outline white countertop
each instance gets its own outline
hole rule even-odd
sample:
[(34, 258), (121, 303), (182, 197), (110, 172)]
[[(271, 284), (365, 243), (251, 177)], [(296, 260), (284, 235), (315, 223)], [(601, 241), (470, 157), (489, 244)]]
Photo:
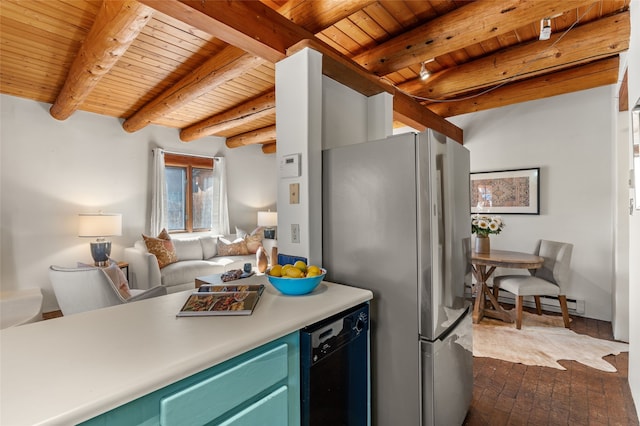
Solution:
[(10, 426), (50, 424), (70, 424), (83, 421), (273, 340), (373, 298), (371, 291), (325, 282), (307, 296), (285, 296), (272, 287), (263, 275), (243, 279), (241, 284), (264, 283), (266, 288), (252, 315), (246, 316), (175, 317), (190, 291), (11, 328), (0, 331), (0, 424)]

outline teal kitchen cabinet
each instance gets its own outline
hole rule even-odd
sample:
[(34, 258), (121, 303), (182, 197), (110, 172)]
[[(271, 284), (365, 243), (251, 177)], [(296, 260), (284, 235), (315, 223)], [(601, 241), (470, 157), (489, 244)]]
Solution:
[(196, 426), (201, 425), (252, 426), (259, 424), (296, 426), (300, 424), (299, 345), (299, 333), (295, 332), (271, 342), (146, 395), (82, 423), (87, 426), (128, 425)]

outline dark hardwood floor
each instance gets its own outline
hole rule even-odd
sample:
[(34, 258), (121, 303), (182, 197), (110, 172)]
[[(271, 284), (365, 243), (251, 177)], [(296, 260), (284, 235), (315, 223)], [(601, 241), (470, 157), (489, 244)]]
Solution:
[(63, 315), (60, 309), (55, 311), (52, 311), (43, 313), (42, 316), (43, 320), (51, 319), (60, 317), (64, 316)]
[[(628, 381), (628, 352), (615, 356), (608, 356), (604, 358), (616, 367), (618, 373), (609, 373), (588, 367), (574, 361), (558, 361), (567, 371), (545, 367), (529, 366), (488, 358), (474, 358), (474, 384), (472, 405), (463, 425), (471, 426), (532, 425), (639, 425), (637, 412), (632, 399)], [(571, 329), (577, 333), (608, 340), (614, 340), (610, 322), (572, 316)]]

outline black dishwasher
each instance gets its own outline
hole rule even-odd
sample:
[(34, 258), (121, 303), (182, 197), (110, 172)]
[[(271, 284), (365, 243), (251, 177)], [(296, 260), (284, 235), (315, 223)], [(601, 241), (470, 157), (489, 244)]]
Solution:
[(302, 426), (365, 426), (369, 424), (369, 304), (363, 304), (304, 328), (301, 332), (301, 414)]

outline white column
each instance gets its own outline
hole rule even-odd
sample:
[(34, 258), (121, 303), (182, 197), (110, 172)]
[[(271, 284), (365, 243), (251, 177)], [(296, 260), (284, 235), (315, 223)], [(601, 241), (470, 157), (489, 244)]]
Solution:
[[(320, 53), (309, 49), (305, 49), (281, 61), (276, 64), (276, 110), (278, 189), (277, 203), (278, 209), (278, 253), (306, 257), (310, 263), (322, 265), (321, 168), (322, 126), (322, 57)], [(285, 177), (280, 169), (281, 162), (291, 156), (299, 156), (300, 168), (300, 176)], [(298, 203), (290, 203), (290, 188), (293, 183), (299, 186)], [(293, 242), (292, 227), (297, 225), (299, 231), (298, 242)]]

